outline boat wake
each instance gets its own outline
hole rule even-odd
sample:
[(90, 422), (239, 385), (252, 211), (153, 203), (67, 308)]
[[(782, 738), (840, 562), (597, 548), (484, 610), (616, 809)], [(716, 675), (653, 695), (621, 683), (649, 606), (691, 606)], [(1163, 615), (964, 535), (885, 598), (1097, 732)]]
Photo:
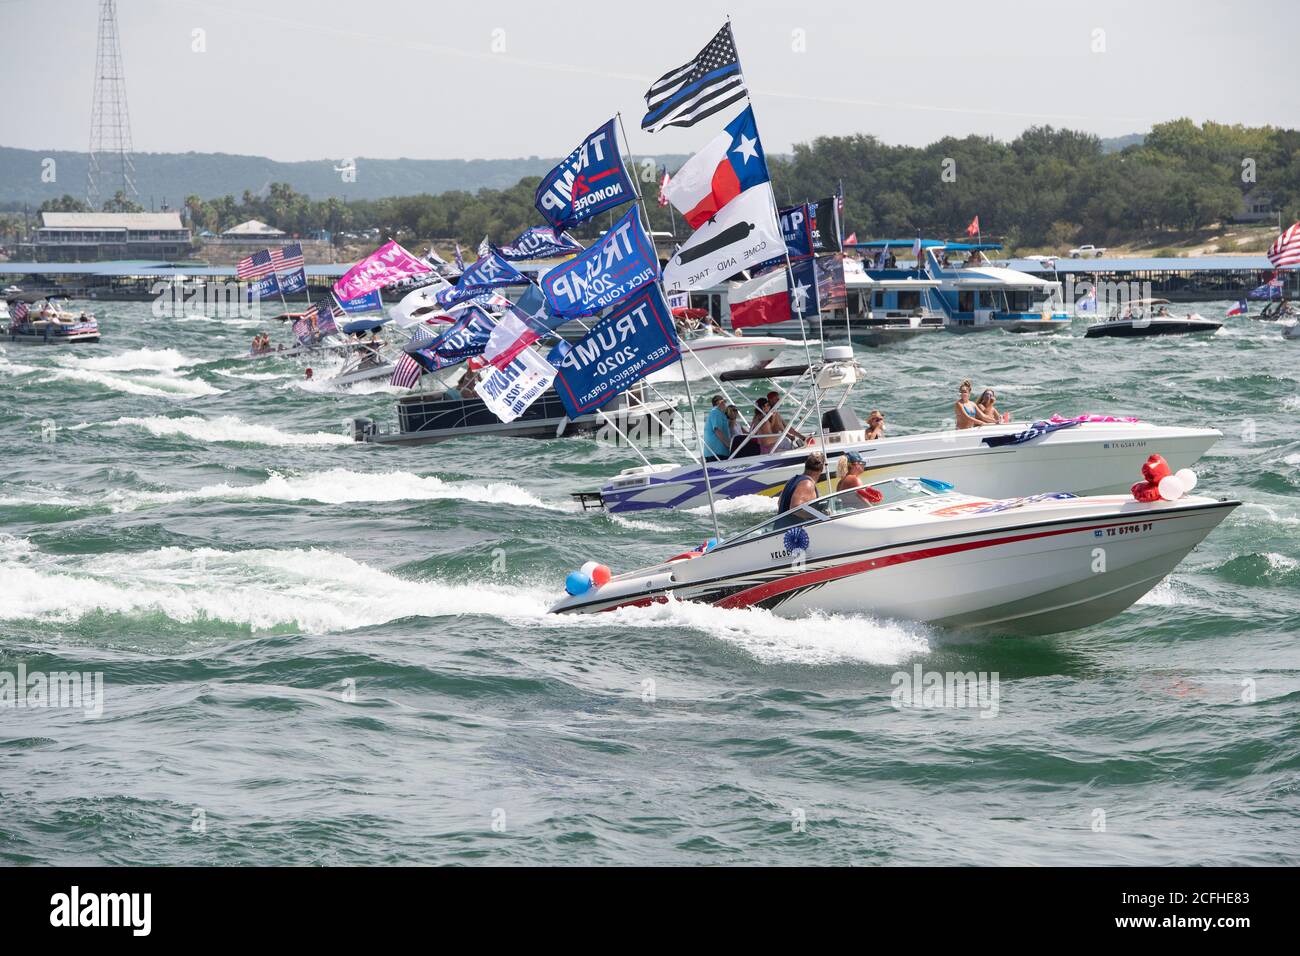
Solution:
[(142, 428), (156, 437), (179, 435), (200, 441), (214, 443), (232, 443), (277, 446), (316, 445), (343, 445), (352, 443), (352, 439), (340, 432), (290, 433), (271, 426), (247, 423), (236, 416), (222, 416), (210, 419), (199, 416), (172, 417), (162, 416), (124, 417), (106, 424), (110, 426), (130, 426)]
[(87, 368), (53, 367), (42, 370), (48, 377), (39, 380), (39, 384), (46, 384), (60, 380), (70, 380), (86, 382), (129, 394), (179, 400), (221, 394), (222, 390), (214, 387), (201, 380), (171, 375), (130, 375), (101, 371)]
[(546, 613), (556, 594), (520, 581), (412, 581), (323, 549), (260, 549), (234, 551), (169, 547), (136, 554), (116, 554), (109, 568), (95, 555), (47, 555), (35, 549), (26, 539), (0, 535), (0, 567), (8, 584), (0, 598), (0, 620), (31, 620), (69, 624), (91, 615), (160, 616), (183, 624), (218, 623), (251, 632), (289, 629), (310, 635), (343, 632), (414, 618), (485, 615), (519, 628), (561, 628), (575, 636), (588, 629), (622, 630), (642, 641), (648, 629), (678, 629), (727, 642), (762, 663), (822, 664), (844, 662), (891, 664), (929, 650), (924, 629), (847, 616), (786, 620), (759, 609), (731, 610), (674, 602), (589, 616), (557, 616)]
[(71, 354), (59, 355), (54, 359), (60, 366), (100, 371), (134, 371), (141, 370), (169, 372), (199, 364), (199, 360), (189, 359), (177, 350), (171, 348), (159, 350), (144, 348), (107, 356), (87, 357)]

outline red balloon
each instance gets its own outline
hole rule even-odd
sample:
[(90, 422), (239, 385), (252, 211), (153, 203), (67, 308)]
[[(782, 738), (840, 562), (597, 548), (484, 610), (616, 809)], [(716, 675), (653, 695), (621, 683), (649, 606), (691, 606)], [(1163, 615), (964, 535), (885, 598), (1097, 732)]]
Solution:
[(1172, 469), (1160, 454), (1152, 454), (1142, 466), (1142, 473), (1146, 481), (1154, 485), (1158, 485), (1161, 479), (1173, 473)]
[(610, 569), (604, 565), (597, 565), (591, 572), (591, 578), (593, 583), (596, 587), (600, 587), (606, 584), (610, 581), (612, 575)]
[(1147, 481), (1139, 481), (1132, 486), (1131, 491), (1136, 500), (1142, 502), (1147, 502), (1159, 500), (1160, 496), (1158, 484)]

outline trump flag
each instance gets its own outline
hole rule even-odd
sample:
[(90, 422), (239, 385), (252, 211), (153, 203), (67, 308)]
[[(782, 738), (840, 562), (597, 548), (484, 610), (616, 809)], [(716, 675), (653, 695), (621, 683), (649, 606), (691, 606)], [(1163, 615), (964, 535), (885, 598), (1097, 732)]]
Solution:
[(556, 230), (567, 228), (636, 198), (622, 161), (615, 128), (616, 120), (612, 119), (583, 140), (573, 152), (542, 179), (535, 193), (535, 206), (547, 221)]

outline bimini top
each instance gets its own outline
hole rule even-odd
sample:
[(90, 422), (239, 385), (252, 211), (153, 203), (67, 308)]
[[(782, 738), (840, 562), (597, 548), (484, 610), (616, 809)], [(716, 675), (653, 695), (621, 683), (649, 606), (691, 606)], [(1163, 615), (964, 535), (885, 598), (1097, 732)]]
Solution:
[(358, 320), (346, 323), (342, 325), (340, 330), (346, 334), (354, 334), (360, 332), (367, 332), (381, 327), (391, 321), (391, 317), (386, 316), (379, 318)]

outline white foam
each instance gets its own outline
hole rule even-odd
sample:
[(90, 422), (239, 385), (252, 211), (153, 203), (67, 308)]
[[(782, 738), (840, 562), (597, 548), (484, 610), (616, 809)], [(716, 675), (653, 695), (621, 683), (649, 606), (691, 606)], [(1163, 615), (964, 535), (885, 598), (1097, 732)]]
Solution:
[(55, 358), (57, 363), (67, 367), (105, 371), (117, 371), (150, 370), (167, 372), (197, 364), (197, 360), (189, 359), (176, 349), (169, 348), (158, 350), (143, 348), (129, 351), (115, 355), (101, 356), (88, 358), (73, 354), (60, 355)]
[(229, 378), (256, 382), (277, 380), (289, 377), (288, 373), (242, 373), (231, 370), (221, 369), (215, 369), (216, 374)]
[(201, 380), (169, 375), (128, 375), (82, 368), (71, 368), (60, 367), (43, 370), (52, 376), (39, 381), (44, 384), (62, 379), (88, 382), (130, 394), (183, 400), (195, 397), (218, 394), (222, 391)]
[(204, 499), (299, 501), (312, 501), (330, 504), (369, 502), (427, 501), (448, 499), (550, 510), (566, 510), (548, 504), (514, 484), (493, 482), (484, 484), (446, 482), (436, 476), (422, 476), (402, 471), (363, 473), (338, 468), (301, 475), (286, 475), (274, 472), (265, 481), (250, 485), (214, 484), (197, 489), (168, 492), (154, 492), (117, 489), (95, 499), (106, 501), (114, 511), (133, 510), (141, 506)]
[(217, 443), (225, 442), (277, 446), (351, 444), (353, 440), (340, 432), (288, 433), (271, 426), (246, 423), (235, 416), (222, 416), (211, 419), (195, 416), (178, 417), (150, 416), (146, 417), (123, 417), (107, 424), (114, 426), (133, 426), (143, 428), (157, 437), (181, 435), (202, 441)]
[[(717, 499), (716, 504), (716, 509), (719, 514), (742, 514), (765, 515), (776, 513), (778, 501), (776, 497), (757, 495), (746, 495), (727, 499)], [(704, 506), (684, 510), (690, 514), (709, 514), (709, 506)]]

